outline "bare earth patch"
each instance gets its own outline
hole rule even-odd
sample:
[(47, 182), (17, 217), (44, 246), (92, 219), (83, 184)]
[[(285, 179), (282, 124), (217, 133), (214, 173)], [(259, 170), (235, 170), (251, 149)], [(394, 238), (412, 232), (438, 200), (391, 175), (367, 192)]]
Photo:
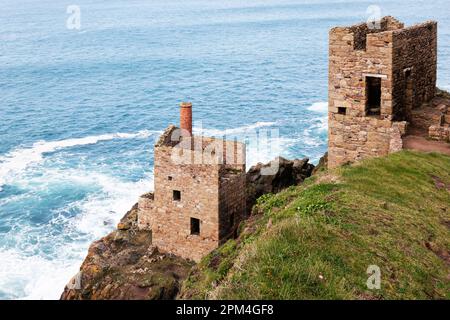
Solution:
[(409, 135), (403, 138), (403, 145), (405, 149), (414, 150), (424, 152), (437, 152), (445, 154), (450, 155), (450, 144), (445, 142), (440, 141), (436, 141), (430, 140), (425, 137), (417, 135)]

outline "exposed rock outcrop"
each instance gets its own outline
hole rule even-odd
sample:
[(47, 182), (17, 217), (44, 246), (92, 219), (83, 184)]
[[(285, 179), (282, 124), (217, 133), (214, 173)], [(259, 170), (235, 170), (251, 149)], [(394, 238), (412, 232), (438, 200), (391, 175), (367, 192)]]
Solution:
[(247, 207), (250, 211), (252, 207), (256, 202), (256, 199), (262, 195), (268, 193), (276, 193), (289, 186), (299, 184), (311, 175), (315, 165), (309, 163), (309, 158), (289, 160), (282, 157), (278, 157), (266, 164), (259, 163), (255, 166), (251, 167), (247, 174)]
[(134, 299), (144, 300), (161, 299), (173, 299), (179, 290), (180, 282), (185, 279), (193, 263), (175, 256), (158, 252), (157, 248), (151, 245), (151, 232), (137, 230), (136, 224), (137, 216), (137, 206), (135, 205), (124, 217), (118, 225), (118, 229), (101, 239), (93, 243), (89, 249), (88, 254), (78, 273), (65, 288), (61, 300), (70, 300), (125, 299), (129, 300)]
[(313, 175), (319, 172), (326, 170), (328, 166), (328, 152), (327, 152), (320, 158), (319, 162), (314, 168), (312, 172), (312, 176)]

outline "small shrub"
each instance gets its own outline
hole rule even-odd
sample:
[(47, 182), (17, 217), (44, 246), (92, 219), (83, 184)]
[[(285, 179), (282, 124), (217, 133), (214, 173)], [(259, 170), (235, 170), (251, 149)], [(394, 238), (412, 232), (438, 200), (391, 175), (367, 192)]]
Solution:
[(263, 212), (267, 214), (267, 213), (271, 213), (272, 209), (275, 208), (280, 208), (284, 206), (286, 202), (286, 200), (278, 196), (271, 193), (270, 193), (263, 195), (257, 199), (257, 206), (263, 209)]
[(295, 209), (300, 213), (306, 215), (310, 215), (319, 211), (323, 211), (331, 209), (331, 204), (326, 202), (318, 202), (316, 203), (309, 203), (304, 206), (299, 206)]

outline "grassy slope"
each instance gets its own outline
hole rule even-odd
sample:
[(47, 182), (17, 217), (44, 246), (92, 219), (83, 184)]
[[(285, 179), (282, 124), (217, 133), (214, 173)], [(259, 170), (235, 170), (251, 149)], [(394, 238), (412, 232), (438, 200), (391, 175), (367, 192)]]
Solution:
[[(183, 286), (180, 298), (255, 299), (414, 299), (450, 298), (450, 233), (450, 158), (442, 155), (416, 153), (404, 151), (384, 158), (372, 159), (359, 164), (321, 173), (311, 178), (302, 186), (292, 187), (277, 195), (267, 195), (260, 198), (254, 211), (260, 212), (247, 223), (239, 239), (230, 241), (207, 257), (193, 270)], [(368, 276), (366, 272), (369, 265), (378, 265), (381, 270), (381, 290), (368, 290), (366, 284)]]

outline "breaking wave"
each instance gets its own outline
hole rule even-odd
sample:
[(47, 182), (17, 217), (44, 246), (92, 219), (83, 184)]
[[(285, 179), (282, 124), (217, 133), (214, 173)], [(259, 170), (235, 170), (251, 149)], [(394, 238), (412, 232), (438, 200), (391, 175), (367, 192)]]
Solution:
[(154, 134), (158, 133), (158, 131), (142, 130), (136, 133), (121, 133), (105, 134), (80, 138), (75, 138), (56, 141), (39, 141), (34, 143), (31, 147), (19, 148), (16, 149), (3, 156), (0, 156), (0, 191), (2, 190), (2, 186), (8, 183), (18, 173), (24, 170), (31, 165), (42, 161), (45, 153), (55, 152), (62, 149), (79, 146), (95, 144), (102, 141), (106, 141), (116, 139), (128, 139), (147, 138)]
[(319, 113), (327, 113), (328, 109), (328, 102), (316, 102), (307, 108), (308, 110), (313, 111)]
[[(2, 297), (9, 299), (58, 299), (65, 285), (77, 271), (85, 256), (89, 246), (93, 241), (106, 235), (115, 228), (116, 224), (137, 200), (139, 196), (153, 188), (153, 180), (149, 174), (143, 179), (136, 182), (125, 181), (103, 174), (76, 169), (72, 169), (62, 175), (60, 170), (46, 170), (45, 176), (33, 178), (32, 185), (39, 185), (46, 184), (43, 188), (50, 190), (56, 189), (64, 184), (69, 185), (74, 191), (89, 189), (89, 196), (70, 203), (52, 212), (53, 217), (45, 223), (36, 225), (27, 219), (21, 219), (16, 222), (6, 220), (2, 222), (13, 226), (14, 232), (6, 234), (4, 239), (16, 243), (14, 247), (0, 250), (0, 293)], [(34, 194), (40, 190), (32, 190)], [(50, 196), (57, 196), (53, 192)]]

